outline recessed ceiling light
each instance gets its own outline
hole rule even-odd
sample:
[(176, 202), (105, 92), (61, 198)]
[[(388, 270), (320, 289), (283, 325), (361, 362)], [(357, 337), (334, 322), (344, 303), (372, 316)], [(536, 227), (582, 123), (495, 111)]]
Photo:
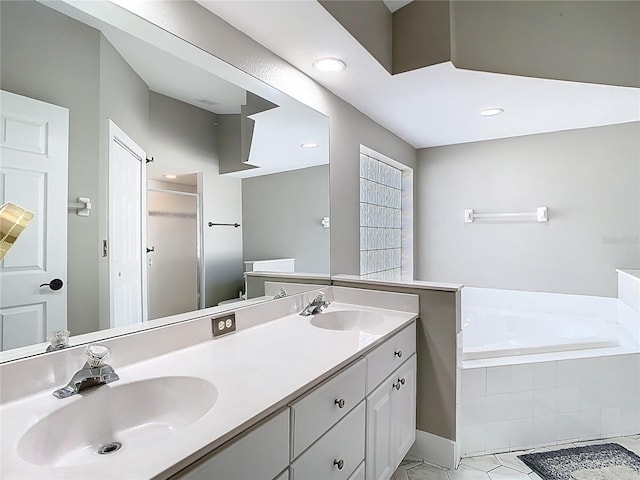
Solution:
[(483, 110), (480, 113), (481, 116), (488, 117), (497, 115), (501, 114), (505, 111), (504, 110), (500, 108), (491, 108)]
[(163, 175), (165, 178), (170, 179), (176, 179), (177, 177), (177, 175), (175, 174), (167, 174)]
[(315, 148), (319, 146), (319, 144), (317, 143), (304, 143), (300, 145), (302, 146), (300, 147), (305, 148)]
[(333, 73), (342, 71), (346, 68), (346, 64), (342, 61), (336, 58), (324, 58), (316, 60), (313, 64), (313, 67), (318, 70), (322, 72), (326, 72)]

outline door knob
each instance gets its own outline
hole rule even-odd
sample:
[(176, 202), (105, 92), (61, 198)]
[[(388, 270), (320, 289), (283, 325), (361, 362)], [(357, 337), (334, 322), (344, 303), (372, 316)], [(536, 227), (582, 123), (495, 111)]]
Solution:
[(40, 287), (47, 286), (52, 290), (55, 291), (59, 290), (63, 287), (64, 283), (61, 279), (54, 279), (47, 283), (41, 284)]

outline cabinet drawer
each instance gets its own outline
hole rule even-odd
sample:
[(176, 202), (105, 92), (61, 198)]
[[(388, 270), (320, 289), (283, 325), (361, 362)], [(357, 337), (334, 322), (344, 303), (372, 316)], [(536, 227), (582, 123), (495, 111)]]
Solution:
[(289, 409), (287, 408), (269, 419), (231, 443), (200, 460), (183, 473), (179, 473), (175, 478), (193, 480), (208, 480), (213, 479), (236, 480), (272, 480), (286, 468), (289, 462)]
[(293, 440), (292, 459), (299, 455), (364, 399), (365, 393), (366, 365), (365, 359), (361, 359), (302, 398), (291, 405), (292, 415)]
[(347, 480), (364, 458), (365, 412), (365, 402), (363, 401), (292, 464), (293, 480)]
[(413, 321), (410, 325), (398, 333), (367, 355), (367, 379), (366, 390), (367, 394), (371, 393), (379, 384), (416, 351), (416, 325)]
[(350, 476), (348, 480), (365, 480), (365, 464), (366, 463), (362, 462), (355, 472)]

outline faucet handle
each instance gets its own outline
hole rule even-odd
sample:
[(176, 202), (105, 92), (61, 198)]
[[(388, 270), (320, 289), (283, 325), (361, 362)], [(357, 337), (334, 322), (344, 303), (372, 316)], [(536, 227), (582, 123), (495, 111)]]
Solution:
[(320, 302), (324, 301), (325, 293), (321, 291), (319, 291), (316, 296), (314, 300), (314, 302)]
[(107, 346), (99, 344), (89, 344), (85, 349), (85, 353), (87, 357), (87, 362), (90, 367), (93, 368), (99, 367), (103, 365), (110, 354), (110, 350)]
[(54, 332), (46, 338), (50, 344), (45, 351), (50, 352), (60, 350), (69, 347), (69, 340), (70, 332), (67, 330), (60, 330)]

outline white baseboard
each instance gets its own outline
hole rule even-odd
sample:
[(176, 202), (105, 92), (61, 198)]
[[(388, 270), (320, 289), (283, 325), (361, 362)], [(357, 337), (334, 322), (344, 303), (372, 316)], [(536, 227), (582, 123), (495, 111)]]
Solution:
[(458, 462), (456, 458), (456, 443), (452, 440), (448, 439), (419, 430), (416, 430), (416, 440), (408, 453), (427, 462), (450, 469), (455, 469)]

